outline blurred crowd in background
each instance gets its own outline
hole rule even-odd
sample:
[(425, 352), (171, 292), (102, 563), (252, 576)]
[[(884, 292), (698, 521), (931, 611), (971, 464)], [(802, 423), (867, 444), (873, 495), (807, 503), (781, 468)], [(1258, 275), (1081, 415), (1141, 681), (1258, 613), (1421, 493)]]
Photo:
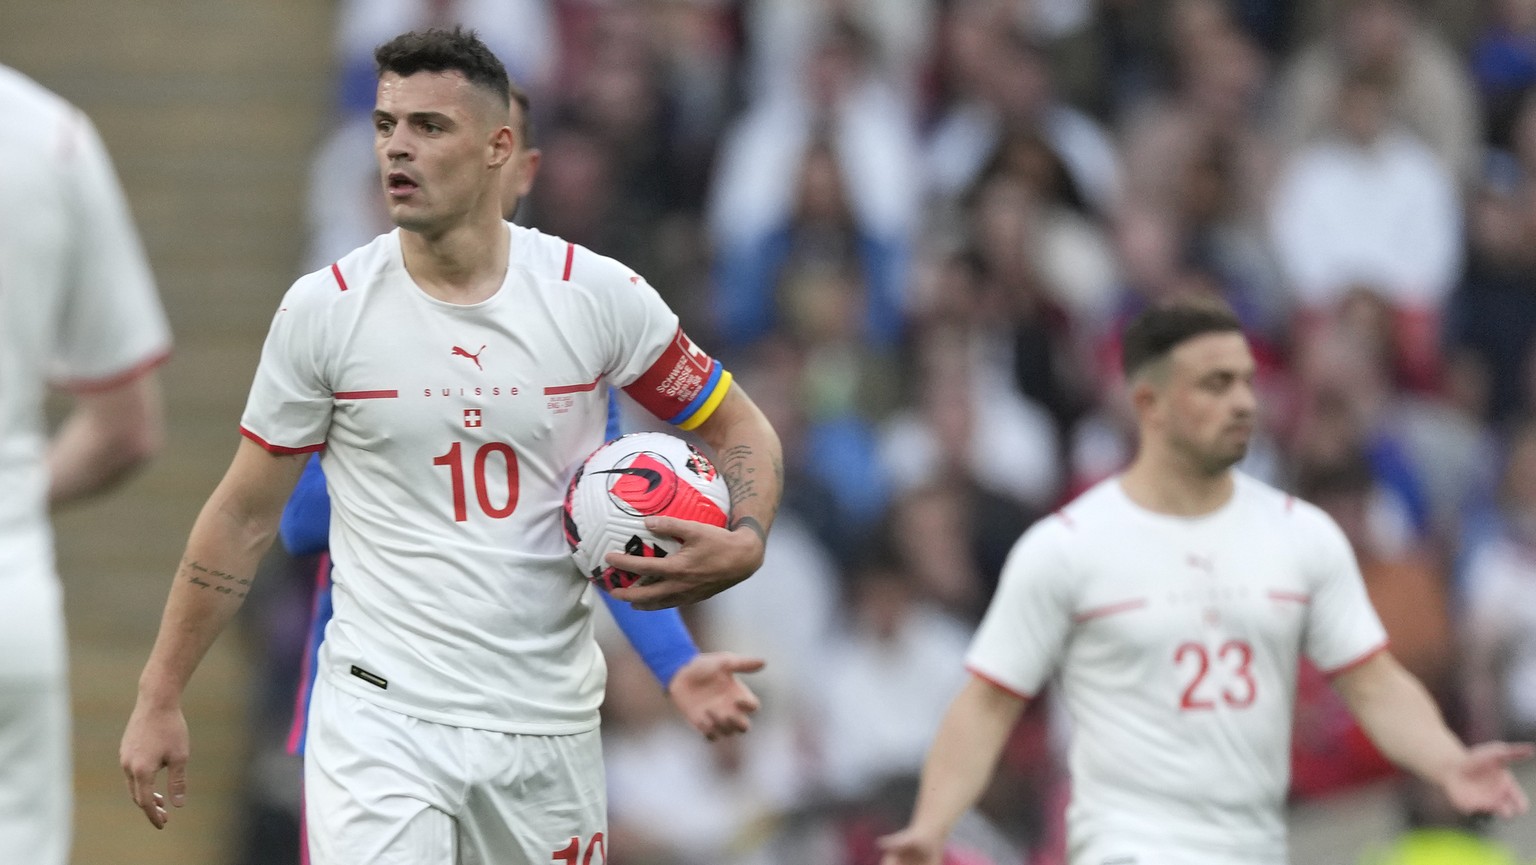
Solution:
[[(702, 645), (765, 656), (770, 667), (750, 680), (765, 705), (748, 737), (710, 744), (688, 729), (622, 639), (611, 640), (604, 729), (611, 788), (611, 861), (620, 865), (874, 864), (876, 838), (905, 822), (925, 749), (964, 673), (961, 659), (1011, 544), (1031, 522), (1123, 465), (1133, 434), (1117, 368), (1118, 326), (1148, 303), (1189, 294), (1220, 295), (1240, 314), (1259, 357), (1263, 428), (1243, 470), (1318, 503), (1345, 528), (1398, 657), (1434, 692), (1467, 738), (1536, 735), (1536, 83), (1536, 0), (629, 0), (349, 0), (338, 5), (334, 123), (313, 164), (309, 271), (388, 229), (372, 156), (373, 46), (409, 28), (460, 23), (475, 28), (530, 94), (542, 171), (517, 220), (626, 262), (658, 288), (699, 344), (726, 362), (770, 417), (786, 444), (787, 498), (757, 577), (685, 613)], [(264, 862), (296, 842), (297, 774), (281, 751), (304, 632), (312, 562), (279, 562), (245, 615), (270, 664), (257, 714), (246, 862)], [(1065, 726), (1046, 693), (1018, 728), (981, 810), (956, 833), (966, 863), (1060, 863), (1066, 782), (1058, 757)], [(1321, 798), (1391, 776), (1318, 672), (1300, 682), (1293, 789), (1298, 800)], [(1404, 784), (1404, 825), (1446, 820), (1433, 799)]]

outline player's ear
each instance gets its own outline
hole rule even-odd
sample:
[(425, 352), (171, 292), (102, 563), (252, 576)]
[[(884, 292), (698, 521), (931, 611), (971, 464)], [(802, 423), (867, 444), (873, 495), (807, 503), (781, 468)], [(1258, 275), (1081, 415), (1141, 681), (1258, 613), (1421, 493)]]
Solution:
[(488, 145), (488, 168), (499, 168), (505, 165), (512, 159), (516, 152), (516, 137), (510, 126), (502, 125), (493, 129)]
[(1128, 382), (1128, 394), (1135, 417), (1139, 419), (1144, 418), (1147, 414), (1155, 409), (1161, 389), (1155, 377), (1143, 373), (1136, 376)]

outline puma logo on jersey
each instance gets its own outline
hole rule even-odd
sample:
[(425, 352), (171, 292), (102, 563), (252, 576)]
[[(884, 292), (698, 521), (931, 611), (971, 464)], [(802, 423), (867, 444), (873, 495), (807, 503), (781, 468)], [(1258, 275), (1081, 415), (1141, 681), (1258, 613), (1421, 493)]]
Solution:
[(451, 356), (459, 356), (467, 358), (474, 362), (477, 368), (483, 371), (483, 367), (479, 359), (480, 354), (482, 354), (486, 346), (482, 345), (478, 352), (472, 353), (460, 346), (454, 345), (451, 350)]

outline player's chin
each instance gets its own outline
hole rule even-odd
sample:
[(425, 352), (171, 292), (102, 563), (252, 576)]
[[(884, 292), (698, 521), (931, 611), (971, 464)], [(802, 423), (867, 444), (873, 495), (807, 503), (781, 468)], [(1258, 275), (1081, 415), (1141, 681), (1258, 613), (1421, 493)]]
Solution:
[(388, 208), (391, 221), (397, 226), (405, 230), (420, 233), (429, 233), (436, 222), (424, 209), (409, 202), (399, 201), (391, 201)]

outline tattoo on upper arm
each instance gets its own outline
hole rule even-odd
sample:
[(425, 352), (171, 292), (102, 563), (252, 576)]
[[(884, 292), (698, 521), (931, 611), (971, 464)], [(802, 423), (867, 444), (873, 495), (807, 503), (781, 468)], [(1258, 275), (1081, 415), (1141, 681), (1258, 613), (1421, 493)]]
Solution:
[(187, 581), (201, 588), (210, 588), (219, 593), (239, 598), (245, 598), (251, 582), (251, 578), (239, 576), (208, 567), (196, 561), (183, 559), (182, 566), (187, 575)]

